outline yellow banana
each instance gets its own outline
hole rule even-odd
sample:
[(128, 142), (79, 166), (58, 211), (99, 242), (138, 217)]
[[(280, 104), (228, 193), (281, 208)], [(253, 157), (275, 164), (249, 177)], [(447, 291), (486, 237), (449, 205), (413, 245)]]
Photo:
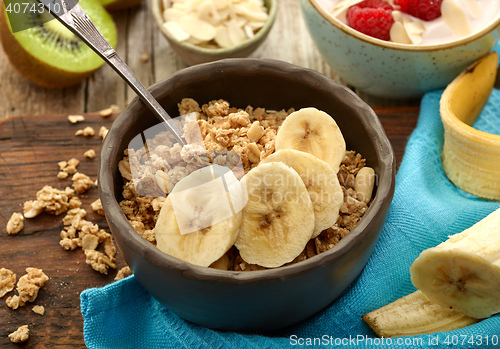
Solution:
[(500, 312), (500, 209), (499, 209), (461, 233), (450, 236), (449, 239), (435, 247), (424, 250), (411, 266), (410, 270), (412, 283), (430, 299), (437, 303), (447, 306), (474, 318), (485, 318)]
[(475, 129), (471, 126), (480, 114), (490, 95), (494, 85), (497, 70), (498, 56), (496, 52), (492, 52), (461, 73), (454, 81), (447, 86), (441, 98), (440, 105), (440, 113), (444, 128), (444, 144), (442, 154), (442, 162), (444, 170), (450, 180), (463, 190), (477, 196), (492, 200), (500, 200), (500, 136), (487, 133)]

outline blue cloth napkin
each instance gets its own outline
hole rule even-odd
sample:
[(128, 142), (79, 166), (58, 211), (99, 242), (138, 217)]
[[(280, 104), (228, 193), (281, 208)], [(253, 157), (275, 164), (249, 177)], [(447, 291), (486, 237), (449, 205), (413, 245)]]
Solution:
[[(443, 143), (443, 128), (439, 114), (439, 102), (442, 91), (434, 91), (424, 96), (417, 126), (409, 140), (405, 154), (396, 179), (396, 190), (386, 223), (374, 252), (360, 276), (337, 301), (317, 315), (302, 323), (272, 334), (246, 334), (215, 331), (186, 322), (162, 306), (148, 294), (133, 276), (102, 288), (88, 289), (81, 294), (81, 309), (84, 319), (84, 339), (89, 349), (106, 348), (135, 348), (279, 348), (313, 344), (319, 346), (330, 344), (345, 347), (365, 348), (382, 347), (386, 348), (489, 347), (500, 344), (500, 316), (495, 316), (463, 329), (435, 334), (380, 340), (361, 319), (362, 315), (415, 291), (410, 280), (409, 266), (422, 250), (432, 247), (447, 239), (447, 236), (463, 231), (499, 207), (499, 202), (487, 201), (468, 194), (459, 189), (448, 180), (441, 166), (440, 156)], [(495, 90), (475, 127), (491, 133), (500, 134), (500, 90)]]

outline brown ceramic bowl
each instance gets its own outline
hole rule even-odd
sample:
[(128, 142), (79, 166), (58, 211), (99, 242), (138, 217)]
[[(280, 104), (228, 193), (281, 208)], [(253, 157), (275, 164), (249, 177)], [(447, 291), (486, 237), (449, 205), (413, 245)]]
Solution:
[(151, 86), (151, 91), (171, 116), (177, 116), (177, 104), (183, 97), (190, 97), (202, 103), (221, 98), (228, 100), (233, 107), (260, 106), (275, 110), (313, 106), (332, 115), (342, 130), (348, 148), (360, 152), (377, 174), (377, 185), (373, 202), (356, 228), (330, 250), (307, 260), (293, 265), (261, 271), (234, 272), (195, 266), (165, 254), (136, 233), (119, 206), (123, 182), (117, 166), (130, 140), (140, 132), (159, 122), (138, 99), (133, 100), (114, 122), (103, 144), (99, 167), (99, 190), (105, 213), (113, 236), (138, 281), (162, 304), (185, 319), (210, 328), (241, 331), (274, 330), (294, 324), (311, 316), (332, 303), (360, 274), (373, 250), (386, 217), (394, 190), (395, 164), (393, 150), (375, 113), (350, 90), (317, 72), (279, 61), (248, 59), (229, 59), (187, 68), (176, 73), (166, 80)]

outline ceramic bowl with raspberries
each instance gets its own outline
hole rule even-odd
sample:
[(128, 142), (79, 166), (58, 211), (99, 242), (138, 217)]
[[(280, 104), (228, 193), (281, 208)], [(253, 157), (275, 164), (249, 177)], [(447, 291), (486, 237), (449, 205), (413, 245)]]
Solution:
[(498, 39), (498, 28), (500, 24), (500, 1), (493, 0), (300, 0), (303, 16), (310, 34), (323, 57), (346, 83), (363, 92), (374, 96), (386, 98), (417, 98), (431, 90), (443, 88), (470, 64), (491, 51)]

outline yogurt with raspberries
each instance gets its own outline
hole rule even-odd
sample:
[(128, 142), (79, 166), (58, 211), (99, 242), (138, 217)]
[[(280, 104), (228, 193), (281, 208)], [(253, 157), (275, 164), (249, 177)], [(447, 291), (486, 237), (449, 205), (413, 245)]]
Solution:
[[(500, 18), (500, 0), (444, 0), (441, 4), (441, 11), (442, 15), (435, 19), (429, 21), (420, 19), (402, 11), (398, 3), (402, 0), (385, 0), (393, 7), (392, 16), (394, 20), (390, 30), (390, 40), (397, 43), (419, 45), (433, 45), (451, 42), (478, 32)], [(363, 0), (317, 0), (318, 4), (327, 12), (348, 26), (346, 14), (351, 6), (358, 6)], [(428, 0), (417, 0), (420, 1), (430, 1)]]

